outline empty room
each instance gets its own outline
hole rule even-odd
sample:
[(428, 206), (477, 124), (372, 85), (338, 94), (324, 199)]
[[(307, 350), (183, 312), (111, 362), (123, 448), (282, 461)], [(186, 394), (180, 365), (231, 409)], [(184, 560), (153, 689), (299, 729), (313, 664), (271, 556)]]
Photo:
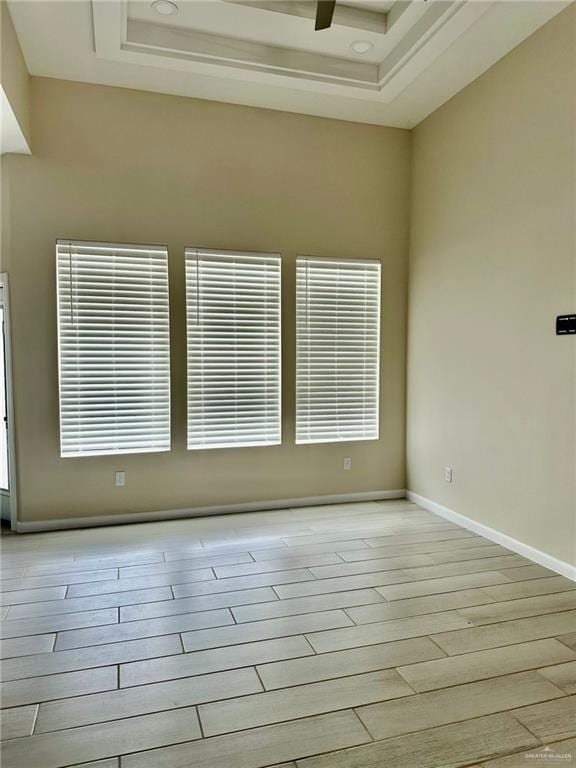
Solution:
[(576, 764), (576, 1), (541, 0), (0, 0), (0, 768), (515, 768)]

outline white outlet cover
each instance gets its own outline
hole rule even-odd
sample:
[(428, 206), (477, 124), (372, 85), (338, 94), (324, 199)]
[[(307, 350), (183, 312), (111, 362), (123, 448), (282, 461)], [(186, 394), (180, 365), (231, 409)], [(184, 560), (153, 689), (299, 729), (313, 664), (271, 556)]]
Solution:
[(125, 472), (123, 471), (117, 471), (115, 474), (115, 484), (118, 488), (119, 487), (125, 486)]
[(344, 470), (351, 470), (352, 468), (352, 459), (349, 457), (345, 457), (343, 462), (343, 466)]

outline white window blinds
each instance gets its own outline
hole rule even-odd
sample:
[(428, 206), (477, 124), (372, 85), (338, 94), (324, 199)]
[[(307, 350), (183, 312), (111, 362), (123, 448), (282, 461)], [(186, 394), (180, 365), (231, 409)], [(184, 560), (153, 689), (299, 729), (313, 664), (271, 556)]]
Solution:
[(380, 321), (380, 263), (376, 261), (297, 257), (297, 371), (296, 394), (296, 440), (298, 444), (377, 439), (379, 434), (379, 343)]
[(169, 313), (167, 249), (160, 246), (126, 245), (65, 241), (57, 241), (57, 256), (61, 453), (62, 457), (159, 451), (170, 450), (170, 380)]
[(186, 249), (187, 336), (188, 370), (188, 449), (273, 445), (281, 442), (280, 373), (281, 342), (280, 338), (281, 268), (279, 255), (192, 249)]

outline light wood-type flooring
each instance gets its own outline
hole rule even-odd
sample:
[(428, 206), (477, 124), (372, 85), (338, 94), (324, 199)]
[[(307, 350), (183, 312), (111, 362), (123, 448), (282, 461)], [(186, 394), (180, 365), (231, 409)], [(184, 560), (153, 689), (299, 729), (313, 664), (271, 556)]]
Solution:
[(409, 502), (402, 500), (338, 505), (6, 537), (1, 538), (1, 768), (416, 768), (515, 768), (546, 764), (576, 765), (576, 584)]

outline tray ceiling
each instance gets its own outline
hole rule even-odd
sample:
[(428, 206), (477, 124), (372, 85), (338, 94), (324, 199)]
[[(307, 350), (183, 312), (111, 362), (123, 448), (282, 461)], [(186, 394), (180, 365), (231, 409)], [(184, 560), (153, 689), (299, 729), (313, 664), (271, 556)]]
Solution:
[[(149, 0), (12, 0), (9, 5), (31, 74), (179, 94), (372, 123), (412, 127), (568, 4), (562, 0), (348, 0), (338, 2), (331, 29), (314, 32), (315, 3), (308, 0), (174, 0), (171, 15), (162, 15)], [(369, 49), (357, 54), (356, 47)]]

